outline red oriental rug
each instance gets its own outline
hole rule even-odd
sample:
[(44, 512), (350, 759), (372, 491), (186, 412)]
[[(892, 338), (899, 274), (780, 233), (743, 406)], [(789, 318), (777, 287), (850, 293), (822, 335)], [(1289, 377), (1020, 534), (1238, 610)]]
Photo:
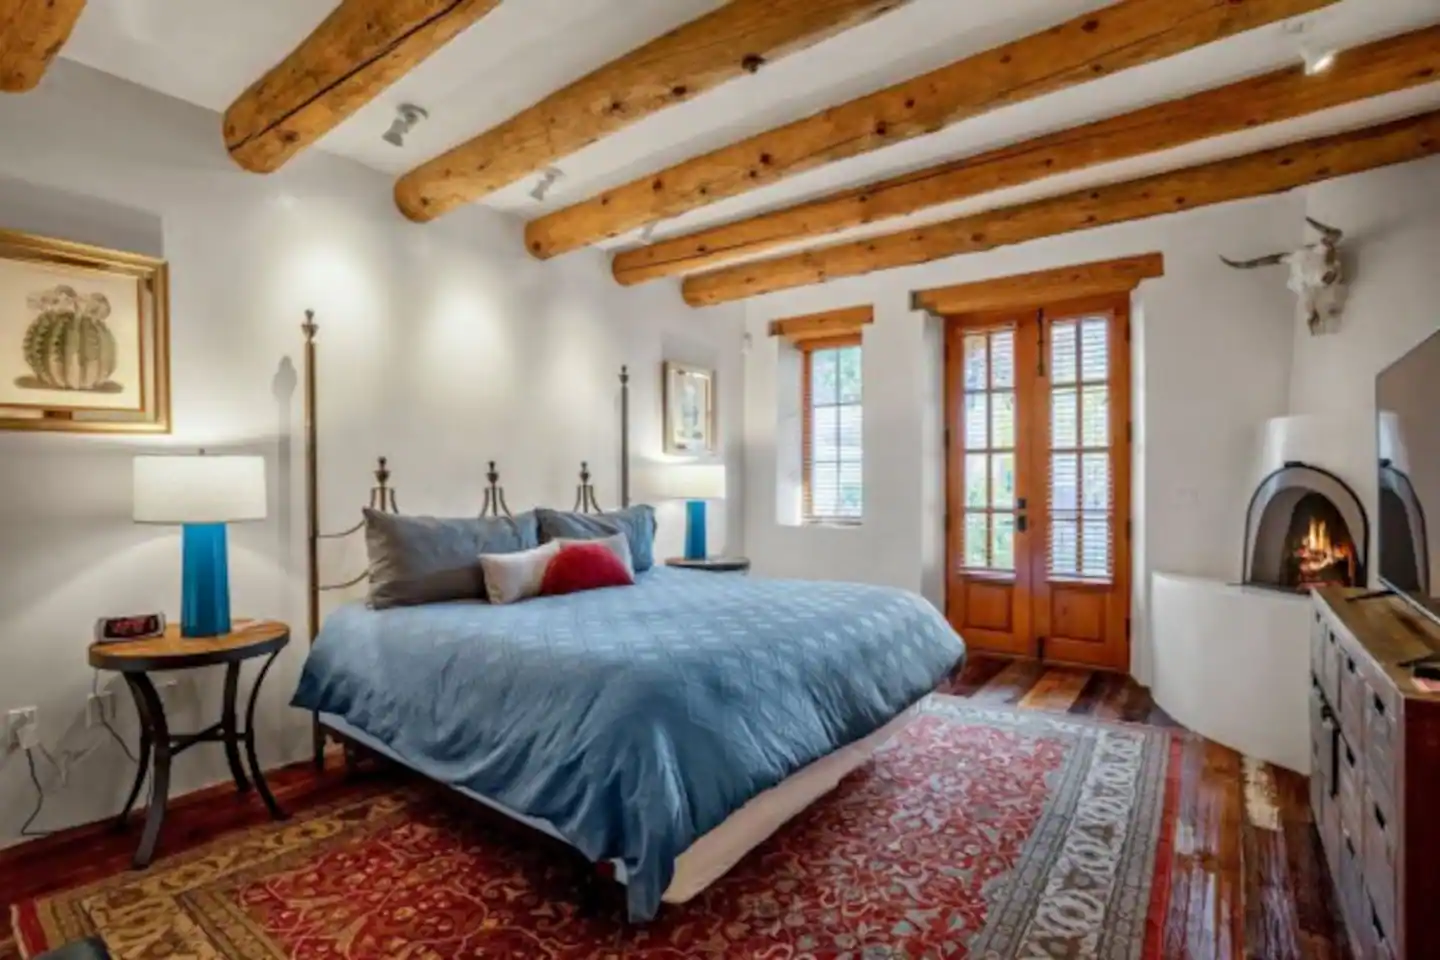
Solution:
[(597, 907), (578, 903), (573, 858), (559, 845), (508, 825), (448, 791), (431, 786), (381, 790), (313, 811), (294, 821), (257, 828), (134, 872), (16, 906), (17, 939), (27, 956), (93, 933), (102, 935), (117, 958), (416, 958), (799, 958), (1158, 958), (1172, 852), (1178, 740), (1176, 732), (1059, 715), (981, 708), (937, 694), (919, 717), (830, 795), (799, 816), (702, 895), (641, 927), (625, 924), (619, 895)]

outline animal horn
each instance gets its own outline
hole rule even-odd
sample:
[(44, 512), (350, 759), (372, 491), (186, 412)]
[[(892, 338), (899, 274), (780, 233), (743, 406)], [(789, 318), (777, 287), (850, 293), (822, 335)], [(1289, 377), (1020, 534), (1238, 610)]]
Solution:
[(1306, 221), (1315, 229), (1320, 232), (1329, 240), (1333, 243), (1337, 243), (1342, 239), (1344, 235), (1342, 230), (1328, 226), (1306, 215)]
[(1279, 253), (1244, 261), (1234, 261), (1223, 256), (1219, 257), (1228, 266), (1239, 269), (1247, 269), (1278, 264), (1284, 262), (1289, 255), (1288, 253)]

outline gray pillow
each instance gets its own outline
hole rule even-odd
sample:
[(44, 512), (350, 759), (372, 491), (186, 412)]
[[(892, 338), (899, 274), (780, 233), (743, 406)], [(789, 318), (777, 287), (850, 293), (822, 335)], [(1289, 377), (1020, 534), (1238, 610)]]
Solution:
[(654, 566), (654, 543), (656, 524), (654, 508), (648, 505), (637, 505), (622, 510), (599, 514), (586, 514), (537, 508), (536, 513), (542, 542), (558, 539), (593, 540), (624, 532), (627, 538), (635, 573), (643, 572)]
[(365, 509), (366, 541), (370, 564), (370, 602), (375, 609), (466, 599), (486, 599), (479, 554), (510, 553), (539, 546), (537, 515), (530, 511), (513, 518), (442, 518), (396, 515)]

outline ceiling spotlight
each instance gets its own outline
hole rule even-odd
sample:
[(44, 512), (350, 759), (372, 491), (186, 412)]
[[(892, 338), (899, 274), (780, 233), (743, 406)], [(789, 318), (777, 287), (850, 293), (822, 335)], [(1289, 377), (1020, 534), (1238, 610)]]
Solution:
[(1302, 56), (1305, 67), (1305, 73), (1310, 76), (1318, 75), (1330, 69), (1335, 64), (1338, 53), (1335, 49), (1315, 50), (1307, 48), (1302, 48)]
[(406, 134), (421, 121), (428, 118), (428, 112), (422, 107), (409, 103), (400, 105), (397, 109), (397, 116), (386, 133), (381, 137), (384, 141), (398, 147), (403, 147)]
[(543, 173), (535, 186), (528, 194), (537, 202), (543, 202), (554, 184), (564, 177), (564, 173), (559, 168), (550, 167)]

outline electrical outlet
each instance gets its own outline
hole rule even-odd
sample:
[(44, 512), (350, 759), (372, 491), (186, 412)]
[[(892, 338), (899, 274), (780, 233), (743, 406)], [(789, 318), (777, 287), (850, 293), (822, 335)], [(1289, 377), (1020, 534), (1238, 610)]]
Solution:
[(110, 691), (102, 691), (88, 696), (86, 723), (87, 729), (103, 725), (105, 721), (114, 717), (115, 713), (115, 706), (114, 693)]
[(11, 749), (29, 750), (39, 746), (38, 708), (31, 706), (9, 711), (6, 718), (8, 734), (6, 744)]

